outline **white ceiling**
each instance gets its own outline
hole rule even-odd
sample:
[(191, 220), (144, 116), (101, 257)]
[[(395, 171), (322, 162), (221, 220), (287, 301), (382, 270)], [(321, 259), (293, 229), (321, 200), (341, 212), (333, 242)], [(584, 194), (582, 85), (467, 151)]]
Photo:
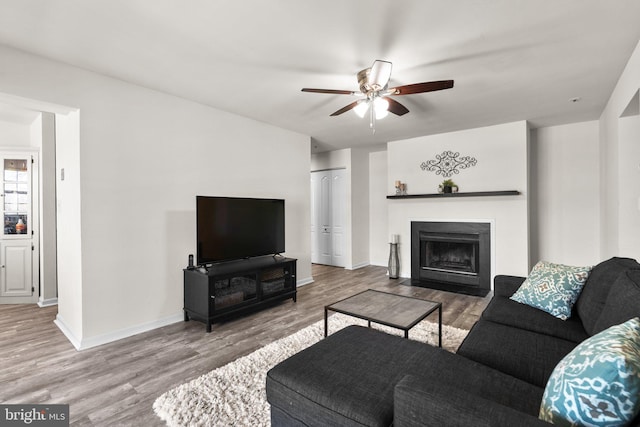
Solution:
[[(55, 0), (0, 0), (0, 43), (312, 136), (314, 151), (352, 147), (519, 120), (529, 120), (534, 127), (597, 119), (640, 37), (640, 0), (359, 0)], [(355, 100), (350, 96), (303, 93), (301, 87), (357, 90), (356, 72), (371, 65), (376, 58), (391, 61), (394, 65), (390, 86), (435, 80), (455, 79), (454, 89), (395, 98), (409, 108), (410, 113), (400, 117), (392, 115), (377, 123), (375, 135), (368, 129), (368, 121), (349, 112), (335, 118), (328, 115)]]

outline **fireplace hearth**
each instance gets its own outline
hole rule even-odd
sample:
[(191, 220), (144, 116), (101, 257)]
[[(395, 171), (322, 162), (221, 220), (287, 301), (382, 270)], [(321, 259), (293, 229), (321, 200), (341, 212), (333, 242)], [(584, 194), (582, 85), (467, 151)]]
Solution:
[(413, 221), (411, 225), (411, 285), (420, 286), (467, 294), (485, 296), (490, 290), (491, 251), (490, 246), (490, 223), (454, 222), (419, 222)]

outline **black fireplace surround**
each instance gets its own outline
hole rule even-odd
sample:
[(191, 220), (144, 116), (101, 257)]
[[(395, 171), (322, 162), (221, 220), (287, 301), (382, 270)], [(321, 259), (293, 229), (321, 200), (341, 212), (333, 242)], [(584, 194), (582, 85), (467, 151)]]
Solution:
[(411, 221), (411, 285), (419, 286), (479, 296), (484, 296), (491, 290), (491, 264), (490, 223), (460, 222), (425, 222)]

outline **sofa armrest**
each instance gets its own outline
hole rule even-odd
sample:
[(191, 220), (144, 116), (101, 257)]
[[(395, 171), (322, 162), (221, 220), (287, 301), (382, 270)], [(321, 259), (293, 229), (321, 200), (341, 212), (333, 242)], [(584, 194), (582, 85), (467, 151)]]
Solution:
[(515, 293), (526, 278), (525, 277), (504, 275), (496, 275), (494, 279), (494, 296), (510, 297)]
[(417, 376), (407, 375), (395, 386), (394, 395), (394, 427), (435, 426), (443, 426), (510, 427), (514, 426), (549, 427), (549, 424), (531, 415), (494, 402), (473, 394), (463, 389), (440, 382), (426, 381)]

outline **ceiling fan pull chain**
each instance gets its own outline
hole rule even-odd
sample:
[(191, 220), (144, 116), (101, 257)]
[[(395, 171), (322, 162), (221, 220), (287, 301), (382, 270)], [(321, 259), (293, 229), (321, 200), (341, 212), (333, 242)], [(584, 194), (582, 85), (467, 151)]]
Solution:
[(371, 100), (369, 109), (370, 115), (370, 127), (372, 131), (373, 134), (375, 134), (375, 111), (373, 100), (372, 102)]

